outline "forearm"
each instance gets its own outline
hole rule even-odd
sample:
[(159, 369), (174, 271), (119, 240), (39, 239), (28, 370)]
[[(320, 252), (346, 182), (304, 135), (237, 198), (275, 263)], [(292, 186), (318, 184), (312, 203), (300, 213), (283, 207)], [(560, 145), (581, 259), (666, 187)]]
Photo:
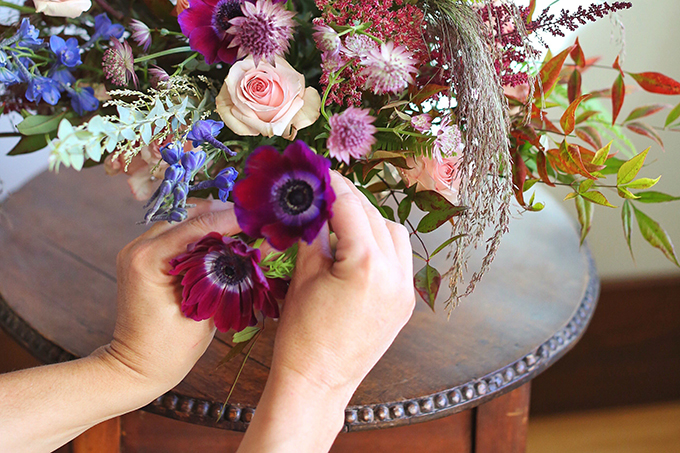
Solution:
[(352, 389), (328, 389), (312, 384), (293, 372), (283, 373), (273, 369), (270, 375), (252, 421), (237, 452), (240, 453), (320, 453), (328, 451), (344, 423), (344, 410), (352, 394)]
[(74, 438), (87, 429), (103, 421), (127, 413), (147, 404), (166, 390), (147, 381), (100, 349), (88, 357), (70, 362), (29, 369), (0, 376), (0, 400), (2, 404), (0, 411), (0, 451), (19, 451), (29, 453), (50, 452)]

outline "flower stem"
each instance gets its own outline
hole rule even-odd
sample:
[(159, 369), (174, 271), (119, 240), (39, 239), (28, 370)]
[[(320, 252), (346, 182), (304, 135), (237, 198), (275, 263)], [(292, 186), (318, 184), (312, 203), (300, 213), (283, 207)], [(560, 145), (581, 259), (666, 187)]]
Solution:
[(9, 8), (14, 9), (23, 13), (27, 13), (32, 14), (36, 12), (37, 11), (33, 8), (15, 4), (13, 3), (0, 0), (0, 6), (8, 7)]
[(119, 21), (124, 19), (125, 15), (121, 12), (118, 11), (110, 5), (104, 0), (95, 0), (98, 5), (108, 13), (114, 17)]
[(398, 134), (402, 134), (416, 137), (421, 138), (432, 138), (432, 136), (416, 132), (414, 132), (403, 130), (396, 130), (395, 128), (383, 127), (378, 127), (375, 129), (379, 132), (392, 132)]
[(135, 59), (135, 63), (138, 63), (169, 55), (186, 52), (192, 52), (192, 48), (188, 46), (179, 47), (168, 49), (152, 54), (146, 55)]

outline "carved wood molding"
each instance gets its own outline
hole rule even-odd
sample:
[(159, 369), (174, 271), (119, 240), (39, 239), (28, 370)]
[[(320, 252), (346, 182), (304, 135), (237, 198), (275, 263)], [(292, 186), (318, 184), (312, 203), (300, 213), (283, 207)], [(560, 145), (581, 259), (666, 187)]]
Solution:
[[(584, 333), (594, 311), (600, 287), (593, 260), (588, 251), (589, 280), (580, 305), (568, 323), (541, 345), (520, 359), (486, 375), (461, 385), (432, 394), (406, 400), (347, 407), (345, 411), (345, 432), (385, 428), (415, 423), (440, 418), (475, 407), (485, 402), (509, 392), (534, 378), (571, 349)], [(237, 431), (245, 431), (255, 411), (255, 407), (230, 404), (225, 407), (224, 415), (220, 417), (223, 403), (187, 396), (171, 391), (146, 406), (143, 410), (190, 423)], [(45, 363), (55, 363), (78, 358), (42, 336), (12, 310), (0, 294), (0, 325), (13, 338), (39, 360)]]

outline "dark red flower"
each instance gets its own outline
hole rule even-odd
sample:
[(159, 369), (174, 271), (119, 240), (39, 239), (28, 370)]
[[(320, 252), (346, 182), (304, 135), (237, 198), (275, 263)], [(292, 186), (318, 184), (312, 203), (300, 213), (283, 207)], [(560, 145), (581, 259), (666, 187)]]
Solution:
[(189, 38), (190, 47), (203, 55), (208, 65), (220, 61), (231, 64), (237, 59), (238, 47), (228, 47), (234, 37), (226, 31), (231, 27), (230, 20), (243, 15), (241, 8), (242, 0), (189, 0), (189, 7), (179, 14), (178, 20), (182, 33)]
[(285, 250), (301, 239), (310, 244), (315, 239), (323, 225), (332, 215), (331, 209), (335, 196), (330, 184), (330, 161), (322, 156), (316, 155), (303, 141), (296, 141), (288, 146), (282, 155), (276, 148), (269, 146), (258, 147), (249, 157), (244, 168), (245, 178), (237, 182), (232, 191), (238, 223), (244, 232), (253, 237), (265, 237), (275, 249)]
[(260, 250), (252, 248), (240, 240), (212, 232), (187, 247), (187, 252), (171, 260), (172, 269), (168, 272), (172, 275), (184, 274), (181, 283), (183, 287), (181, 309), (183, 314), (192, 319), (199, 321), (213, 317), (217, 329), (223, 332), (233, 328), (237, 332), (257, 323), (255, 310), (261, 311), (265, 317), (279, 318), (279, 308), (272, 291), (281, 289), (280, 282), (267, 279), (258, 264), (260, 260)]

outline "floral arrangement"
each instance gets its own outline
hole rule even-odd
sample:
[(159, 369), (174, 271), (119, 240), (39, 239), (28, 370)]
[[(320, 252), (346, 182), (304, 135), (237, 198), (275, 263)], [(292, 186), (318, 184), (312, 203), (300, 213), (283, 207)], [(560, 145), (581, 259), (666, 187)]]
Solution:
[[(472, 291), (492, 261), (510, 217), (512, 196), (522, 211), (539, 211), (544, 207), (529, 194), (535, 184), (570, 186), (579, 217), (582, 242), (590, 229), (594, 205), (613, 207), (604, 189), (621, 198), (624, 235), (629, 244), (635, 220), (644, 239), (678, 265), (672, 242), (660, 225), (640, 210), (640, 203), (668, 202), (678, 198), (651, 190), (659, 178), (638, 177), (650, 149), (638, 153), (624, 133), (642, 134), (662, 146), (658, 133), (642, 120), (667, 108), (663, 104), (636, 108), (623, 122), (617, 119), (631, 81), (647, 92), (680, 95), (680, 83), (656, 72), (628, 73), (615, 61), (611, 89), (583, 94), (581, 79), (598, 60), (586, 58), (579, 42), (539, 62), (542, 34), (558, 34), (631, 6), (630, 2), (598, 3), (570, 12), (535, 11), (535, 1), (522, 6), (503, 0), (147, 0), (138, 3), (115, 0), (34, 0), (22, 5), (0, 1), (0, 7), (17, 10), (16, 22), (3, 27), (0, 54), (3, 112), (21, 112), (17, 133), (21, 138), (9, 155), (23, 154), (50, 147), (50, 169), (90, 167), (102, 163), (109, 174), (125, 173), (134, 196), (147, 201), (141, 222), (186, 220), (189, 196), (212, 197), (233, 203), (242, 234), (227, 238), (215, 232), (188, 246), (187, 252), (172, 261), (172, 274), (182, 275), (184, 315), (199, 320), (214, 317), (218, 330), (234, 330), (240, 345), (256, 335), (258, 320), (276, 316), (294, 266), (298, 241), (312, 242), (332, 213), (335, 196), (329, 182), (331, 169), (349, 177), (386, 218), (406, 225), (416, 240), (414, 254), (425, 263), (413, 278), (416, 290), (432, 309), (443, 278), (453, 291), (445, 306), (450, 309)], [(450, 238), (430, 251), (421, 237), (439, 228), (451, 229)], [(464, 274), (472, 248), (485, 247), (484, 260), (466, 282)], [(664, 128), (673, 129), (680, 121), (680, 105), (667, 112)], [(430, 258), (448, 251), (450, 269), (434, 269)]]

